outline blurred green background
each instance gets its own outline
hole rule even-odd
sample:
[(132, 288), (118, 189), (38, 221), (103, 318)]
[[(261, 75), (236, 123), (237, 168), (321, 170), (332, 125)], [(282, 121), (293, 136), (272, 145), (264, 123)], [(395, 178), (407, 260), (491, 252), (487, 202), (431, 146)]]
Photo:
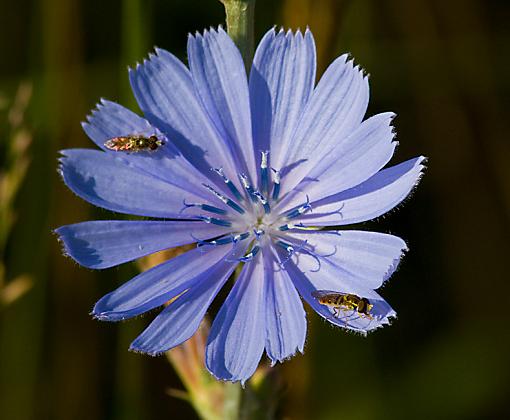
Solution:
[[(400, 268), (382, 292), (400, 315), (392, 327), (376, 332), (365, 339), (333, 329), (310, 312), (306, 352), (276, 369), (285, 384), (280, 394), (279, 417), (291, 419), (510, 419), (510, 344), (508, 316), (510, 237), (510, 114), (510, 60), (509, 1), (470, 0), (277, 0), (256, 0), (256, 40), (272, 25), (312, 29), (317, 43), (320, 73), (338, 54), (348, 51), (371, 75), (370, 114), (391, 110), (399, 114), (395, 122), (400, 143), (394, 163), (422, 154), (429, 156), (429, 168), (420, 186), (402, 208), (365, 227), (402, 236), (411, 247)], [(51, 229), (63, 224), (111, 216), (83, 202), (66, 189), (56, 173), (57, 151), (62, 148), (92, 146), (79, 125), (101, 96), (136, 108), (128, 83), (126, 67), (143, 59), (154, 45), (168, 49), (184, 60), (187, 34), (224, 22), (223, 6), (216, 0), (20, 0), (0, 2), (0, 148), (2, 172), (14, 174), (9, 182), (23, 181), (14, 201), (2, 197), (2, 207), (13, 202), (14, 216), (9, 233), (4, 210), (1, 249), (6, 270), (1, 277), (0, 348), (0, 419), (196, 419), (189, 404), (168, 395), (167, 389), (183, 387), (164, 357), (152, 358), (127, 352), (128, 345), (153, 315), (120, 324), (99, 323), (87, 315), (97, 299), (136, 272), (135, 264), (99, 272), (83, 269), (62, 255)], [(33, 86), (26, 113), (22, 111)]]

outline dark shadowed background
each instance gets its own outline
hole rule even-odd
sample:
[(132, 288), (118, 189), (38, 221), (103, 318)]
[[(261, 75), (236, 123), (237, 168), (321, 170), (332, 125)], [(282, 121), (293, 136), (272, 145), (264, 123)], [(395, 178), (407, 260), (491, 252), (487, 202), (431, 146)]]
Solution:
[[(291, 419), (485, 419), (510, 418), (510, 345), (508, 316), (510, 241), (510, 113), (509, 1), (443, 0), (256, 0), (256, 40), (272, 25), (294, 28), (310, 26), (316, 39), (320, 73), (339, 53), (350, 52), (371, 75), (371, 100), (368, 115), (391, 110), (399, 114), (395, 122), (400, 143), (393, 164), (421, 154), (429, 156), (428, 169), (419, 187), (401, 208), (364, 227), (399, 235), (407, 241), (411, 250), (382, 293), (400, 314), (393, 326), (373, 333), (366, 339), (334, 329), (310, 312), (306, 353), (276, 368), (286, 384), (280, 394), (280, 416)], [(14, 202), (16, 218), (6, 239), (4, 288), (18, 280), (4, 297), (0, 314), (0, 419), (192, 419), (197, 417), (187, 403), (167, 395), (167, 389), (182, 386), (164, 357), (152, 358), (127, 352), (129, 344), (153, 315), (120, 324), (99, 323), (88, 315), (96, 299), (136, 273), (136, 265), (96, 272), (82, 268), (62, 255), (51, 229), (63, 224), (110, 216), (108, 212), (93, 208), (67, 191), (56, 172), (57, 151), (65, 147), (92, 147), (79, 125), (101, 96), (137, 109), (129, 88), (126, 68), (145, 58), (154, 45), (166, 48), (185, 60), (186, 34), (224, 22), (223, 8), (217, 0), (21, 0), (0, 2), (0, 162), (7, 167), (13, 100), (22, 81), (34, 90), (21, 124), (31, 142), (25, 154), (31, 163)]]

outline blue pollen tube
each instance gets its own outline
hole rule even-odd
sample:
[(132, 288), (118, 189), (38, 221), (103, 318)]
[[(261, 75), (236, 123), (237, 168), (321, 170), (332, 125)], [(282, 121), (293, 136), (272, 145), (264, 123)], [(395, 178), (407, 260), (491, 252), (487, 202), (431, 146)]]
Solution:
[(214, 189), (214, 188), (207, 184), (203, 184), (203, 186), (216, 196), (218, 199), (236, 211), (241, 214), (245, 213), (244, 209), (241, 207), (235, 202), (229, 198), (218, 192)]
[(245, 210), (232, 200), (228, 198), (226, 204), (230, 207), (234, 209), (236, 211), (241, 214), (245, 214)]
[(257, 198), (255, 194), (254, 195), (255, 191), (253, 188), (250, 184), (246, 175), (245, 174), (241, 174), (240, 177), (242, 183), (249, 197), (254, 203), (257, 202)]
[(311, 208), (310, 202), (308, 196), (307, 197), (307, 202), (300, 206), (286, 213), (285, 216), (287, 219), (291, 219), (299, 216), (312, 209)]
[(269, 152), (268, 151), (264, 151), (260, 153), (262, 154), (261, 159), (260, 169), (261, 171), (261, 189), (263, 194), (268, 194), (269, 192), (269, 184), (268, 163), (268, 156)]
[(201, 220), (207, 223), (213, 224), (226, 227), (231, 227), (232, 223), (229, 221), (212, 217), (204, 216), (198, 216), (199, 220)]
[(253, 195), (258, 198), (260, 202), (263, 206), (264, 210), (266, 214), (269, 214), (271, 210), (270, 207), (270, 206), (267, 200), (260, 192), (254, 190)]
[(197, 207), (205, 211), (212, 213), (224, 215), (227, 214), (227, 210), (221, 209), (217, 207), (206, 204), (190, 203), (186, 203), (185, 199), (183, 202), (184, 208)]
[(201, 204), (200, 207), (203, 210), (209, 212), (219, 214), (223, 214), (221, 215), (227, 214), (227, 211), (216, 207), (205, 204)]
[(237, 200), (241, 200), (243, 199), (242, 195), (233, 183), (224, 173), (223, 168), (211, 168), (212, 170), (222, 177), (224, 182)]
[(240, 258), (239, 259), (240, 262), (247, 262), (252, 260), (258, 253), (260, 249), (261, 248), (257, 245), (255, 246), (254, 246), (250, 253)]

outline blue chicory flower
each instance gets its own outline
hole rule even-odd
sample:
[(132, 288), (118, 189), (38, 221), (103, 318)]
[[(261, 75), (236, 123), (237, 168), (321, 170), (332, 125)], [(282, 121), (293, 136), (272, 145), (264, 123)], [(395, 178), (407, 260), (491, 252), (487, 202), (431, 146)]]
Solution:
[[(316, 55), (312, 33), (268, 31), (259, 44), (248, 79), (241, 55), (229, 36), (221, 28), (188, 37), (189, 69), (171, 53), (158, 48), (144, 63), (129, 71), (130, 83), (144, 118), (115, 103), (103, 99), (82, 127), (101, 150), (73, 149), (62, 151), (60, 171), (66, 185), (81, 198), (107, 210), (158, 219), (133, 221), (90, 221), (57, 228), (67, 254), (86, 268), (103, 269), (131, 261), (154, 252), (196, 242), (198, 247), (136, 276), (98, 301), (92, 312), (96, 318), (109, 321), (125, 320), (151, 310), (176, 297), (132, 344), (131, 350), (156, 355), (182, 343), (193, 335), (214, 299), (239, 264), (244, 266), (212, 324), (206, 349), (206, 366), (217, 379), (244, 382), (253, 374), (265, 350), (273, 364), (304, 350), (306, 320), (301, 298), (330, 323), (362, 334), (388, 323), (396, 313), (376, 291), (395, 270), (406, 247), (403, 239), (387, 234), (355, 230), (340, 230), (340, 226), (363, 222), (381, 215), (398, 205), (411, 191), (421, 176), (423, 156), (383, 169), (393, 155), (396, 144), (391, 124), (393, 113), (382, 113), (363, 120), (369, 99), (368, 81), (362, 70), (344, 55), (334, 60), (315, 87)], [(366, 298), (372, 306), (368, 314), (324, 305), (315, 297), (323, 289)], [(114, 137), (158, 137), (157, 150), (130, 152), (112, 150), (104, 145)]]

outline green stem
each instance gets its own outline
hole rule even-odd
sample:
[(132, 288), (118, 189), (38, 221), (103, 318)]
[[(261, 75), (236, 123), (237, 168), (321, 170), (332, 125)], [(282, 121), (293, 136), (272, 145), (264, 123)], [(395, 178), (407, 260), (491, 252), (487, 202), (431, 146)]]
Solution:
[(253, 57), (254, 43), (254, 18), (255, 0), (220, 0), (224, 5), (226, 14), (227, 32), (236, 44), (242, 55), (245, 65), (247, 71), (249, 71)]
[(223, 416), (224, 420), (235, 420), (239, 419), (239, 415), (240, 409), (242, 392), (241, 387), (238, 383), (225, 383), (224, 386), (225, 394), (223, 410)]

